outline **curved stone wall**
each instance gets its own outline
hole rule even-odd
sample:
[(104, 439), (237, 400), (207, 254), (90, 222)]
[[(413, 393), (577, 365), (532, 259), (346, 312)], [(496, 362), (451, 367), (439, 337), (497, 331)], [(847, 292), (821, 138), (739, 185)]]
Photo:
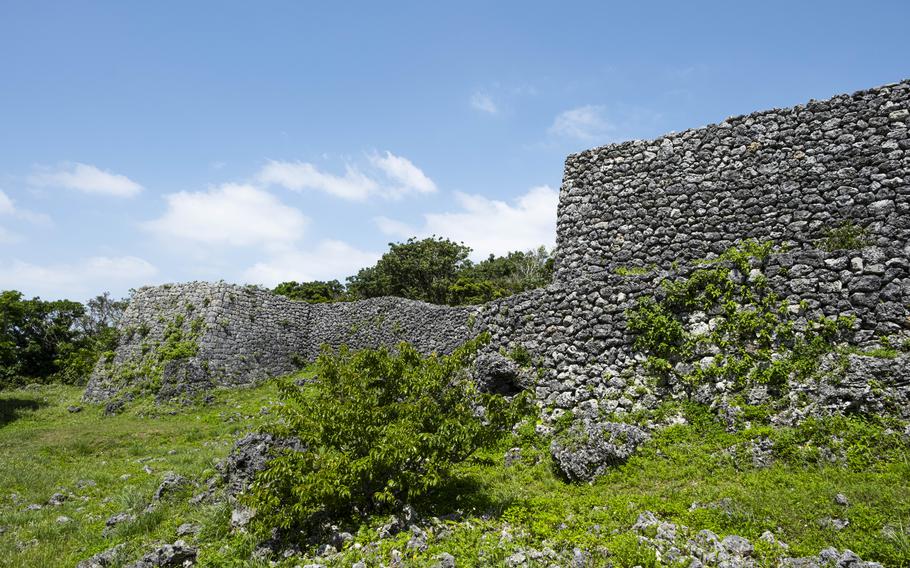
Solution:
[[(315, 358), (321, 346), (378, 347), (408, 340), (423, 352), (446, 352), (483, 330), (492, 333), (491, 350), (523, 348), (544, 370), (535, 388), (541, 406), (583, 412), (610, 412), (646, 403), (650, 392), (629, 372), (641, 357), (633, 351), (624, 314), (642, 294), (654, 294), (664, 279), (687, 276), (693, 268), (688, 261), (715, 255), (747, 237), (769, 239), (790, 246), (790, 252), (772, 255), (763, 270), (771, 288), (790, 303), (808, 306), (807, 316), (855, 315), (859, 345), (882, 336), (910, 339), (910, 82), (905, 82), (781, 110), (761, 112), (654, 140), (617, 144), (568, 156), (558, 212), (557, 271), (552, 285), (476, 307), (447, 307), (394, 298), (316, 305), (294, 302), (254, 287), (199, 283), (143, 288), (136, 292), (124, 317), (121, 343), (113, 357), (99, 362), (85, 395), (88, 400), (104, 401), (136, 383), (152, 380), (161, 398), (202, 392), (216, 385), (241, 385), (288, 372)], [(848, 221), (866, 230), (871, 244), (861, 250), (824, 252), (815, 247), (826, 230)]]
[(724, 251), (738, 240), (749, 237), (775, 240), (800, 248), (810, 248), (833, 226), (848, 220), (866, 229), (878, 245), (907, 244), (910, 233), (910, 141), (910, 81), (903, 82), (785, 109), (775, 109), (727, 119), (721, 123), (645, 141), (632, 141), (589, 150), (567, 157), (557, 216), (557, 280), (568, 283), (581, 276), (594, 278), (618, 265), (669, 267), (672, 262), (701, 258)]
[(142, 288), (135, 292), (120, 324), (121, 342), (112, 359), (99, 362), (87, 387), (86, 400), (105, 401), (134, 383), (154, 382), (161, 398), (198, 393), (215, 386), (249, 385), (266, 378), (288, 373), (315, 359), (323, 344), (334, 346), (347, 345), (355, 349), (394, 345), (401, 341), (410, 342), (423, 352), (448, 352), (471, 336), (469, 314), (477, 310), (470, 308), (454, 308), (398, 298), (379, 298), (356, 302), (332, 304), (310, 304), (292, 301), (260, 288), (219, 283), (195, 282)]

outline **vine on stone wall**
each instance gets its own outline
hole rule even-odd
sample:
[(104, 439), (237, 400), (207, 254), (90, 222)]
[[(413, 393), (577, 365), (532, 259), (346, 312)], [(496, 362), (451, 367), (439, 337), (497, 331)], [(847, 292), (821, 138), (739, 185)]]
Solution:
[(642, 297), (627, 313), (629, 330), (634, 334), (634, 348), (646, 354), (645, 368), (647, 372), (671, 383), (684, 385), (688, 391), (703, 384), (723, 382), (737, 389), (760, 384), (782, 391), (791, 379), (806, 379), (814, 373), (822, 356), (835, 350), (835, 343), (855, 325), (852, 317), (806, 317), (806, 304), (790, 305), (771, 290), (763, 271), (767, 258), (777, 250), (773, 243), (748, 240), (730, 249), (716, 259), (700, 262), (703, 266), (692, 271), (688, 277), (662, 282), (662, 295)]

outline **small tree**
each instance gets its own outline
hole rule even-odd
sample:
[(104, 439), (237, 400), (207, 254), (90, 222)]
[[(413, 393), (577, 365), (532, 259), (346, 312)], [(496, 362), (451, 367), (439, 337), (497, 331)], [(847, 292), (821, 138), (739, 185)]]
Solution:
[(290, 281), (281, 283), (273, 289), (273, 293), (285, 296), (292, 300), (310, 303), (324, 303), (341, 301), (345, 299), (345, 287), (337, 280), (329, 281), (314, 281), (302, 282)]
[(276, 407), (278, 420), (267, 429), (278, 437), (298, 439), (305, 451), (284, 450), (272, 459), (250, 487), (249, 504), (256, 509), (261, 527), (304, 528), (316, 520), (339, 519), (388, 508), (395, 503), (421, 498), (450, 479), (453, 467), (481, 447), (492, 442), (516, 420), (521, 398), (509, 402), (496, 395), (479, 393), (465, 371), (483, 339), (471, 341), (450, 356), (421, 356), (413, 347), (402, 343), (394, 353), (386, 349), (353, 352), (343, 348), (335, 355), (325, 350), (316, 363), (317, 382), (302, 389), (289, 381), (281, 384), (281, 405)]
[(449, 287), (456, 282), (460, 272), (470, 264), (468, 257), (471, 251), (469, 247), (443, 238), (432, 237), (420, 240), (413, 238), (404, 243), (390, 243), (390, 250), (382, 256), (375, 266), (360, 270), (355, 276), (348, 277), (348, 289), (355, 297), (366, 298), (385, 296), (395, 296), (421, 300), (438, 304), (449, 304)]

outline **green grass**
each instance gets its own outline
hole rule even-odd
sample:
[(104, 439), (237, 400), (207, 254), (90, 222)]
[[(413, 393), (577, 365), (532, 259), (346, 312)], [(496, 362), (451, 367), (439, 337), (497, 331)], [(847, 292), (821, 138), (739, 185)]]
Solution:
[[(402, 552), (406, 566), (428, 566), (441, 551), (455, 555), (459, 566), (496, 566), (521, 547), (594, 550), (605, 548), (615, 566), (657, 565), (652, 553), (640, 547), (630, 529), (641, 511), (654, 511), (661, 519), (688, 526), (690, 536), (701, 529), (744, 536), (754, 542), (760, 566), (773, 566), (780, 552), (757, 539), (767, 529), (790, 545), (789, 556), (815, 555), (824, 547), (850, 548), (866, 560), (876, 560), (890, 567), (910, 566), (910, 461), (905, 440), (876, 420), (837, 420), (777, 431), (762, 427), (731, 434), (697, 407), (682, 407), (690, 422), (660, 431), (637, 455), (593, 484), (566, 484), (554, 470), (545, 442), (532, 435), (532, 424), (461, 465), (455, 482), (416, 507), (429, 516), (462, 511), (460, 521), (441, 521), (430, 529), (429, 549), (420, 553), (406, 550), (407, 533), (383, 540), (370, 552), (350, 546), (326, 565), (347, 566), (364, 557), (370, 567), (387, 562), (393, 548)], [(103, 417), (100, 409), (88, 406), (80, 413), (67, 413), (66, 406), (79, 403), (80, 389), (52, 385), (0, 393), (0, 527), (0, 566), (71, 567), (78, 561), (121, 542), (126, 542), (132, 559), (159, 541), (173, 542), (178, 525), (191, 521), (205, 527), (197, 539), (187, 538), (200, 548), (200, 566), (258, 566), (247, 559), (256, 544), (250, 535), (229, 533), (229, 508), (217, 505), (189, 506), (187, 500), (197, 489), (190, 489), (166, 499), (158, 509), (104, 537), (105, 519), (122, 511), (142, 512), (166, 471), (173, 471), (203, 483), (214, 474), (214, 463), (227, 454), (235, 438), (267, 419), (259, 410), (277, 397), (273, 384), (252, 389), (218, 392), (213, 405), (173, 409), (142, 402), (115, 416)], [(772, 467), (756, 469), (746, 455), (728, 452), (760, 436), (771, 436), (776, 442), (777, 459)], [(377, 529), (386, 519), (378, 517), (348, 528), (361, 546), (377, 540)], [(818, 449), (836, 433), (843, 440), (834, 446), (844, 459), (833, 465), (820, 458)], [(63, 506), (26, 512), (29, 503), (44, 503), (55, 491), (74, 494)], [(503, 465), (503, 452), (514, 446), (522, 447), (523, 462), (508, 468)], [(827, 516), (850, 520), (849, 526), (839, 532), (818, 522)], [(851, 504), (844, 508), (833, 501), (837, 493), (846, 494)], [(607, 560), (595, 554), (591, 565), (607, 566)], [(304, 565), (308, 562), (293, 558), (280, 566)], [(74, 520), (66, 525), (55, 522), (61, 514)], [(80, 480), (93, 480), (96, 485), (84, 486)], [(16, 544), (38, 541), (23, 548)]]
[[(0, 566), (73, 567), (79, 560), (124, 541), (135, 554), (157, 539), (173, 542), (176, 528), (185, 521), (206, 524), (210, 533), (218, 534), (221, 529), (212, 525), (219, 512), (217, 507), (192, 507), (187, 504), (191, 489), (166, 499), (153, 514), (142, 515), (107, 538), (102, 533), (107, 517), (124, 511), (141, 512), (148, 503), (166, 471), (171, 471), (202, 482), (214, 474), (214, 463), (227, 454), (235, 438), (261, 421), (260, 409), (276, 397), (274, 387), (267, 385), (255, 389), (218, 392), (216, 404), (186, 409), (159, 407), (143, 402), (116, 416), (103, 416), (101, 408), (88, 405), (80, 413), (68, 413), (68, 405), (80, 405), (82, 388), (54, 385), (0, 393), (0, 524), (5, 530), (0, 536)], [(61, 507), (46, 505), (47, 499), (57, 492), (73, 494)], [(39, 512), (24, 510), (32, 503), (45, 505)], [(55, 520), (62, 515), (73, 520), (62, 525)], [(22, 547), (35, 539), (38, 543)]]

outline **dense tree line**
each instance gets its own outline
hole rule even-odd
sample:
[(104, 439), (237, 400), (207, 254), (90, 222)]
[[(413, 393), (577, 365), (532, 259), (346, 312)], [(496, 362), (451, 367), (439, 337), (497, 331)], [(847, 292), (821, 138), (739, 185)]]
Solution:
[(84, 304), (68, 300), (45, 301), (38, 298), (27, 299), (18, 291), (0, 291), (0, 388), (31, 383), (59, 382), (78, 384), (85, 382), (100, 354), (115, 348), (117, 340), (116, 326), (126, 306), (126, 300), (115, 300), (106, 292)]
[(518, 251), (502, 256), (491, 256), (476, 264), (469, 259), (471, 248), (444, 238), (432, 237), (423, 239), (412, 238), (402, 243), (390, 243), (390, 249), (372, 266), (361, 269), (357, 274), (347, 278), (346, 286), (339, 281), (283, 282), (272, 291), (295, 300), (313, 303), (347, 301), (384, 296), (394, 296), (419, 300), (437, 304), (460, 305), (477, 304), (547, 285), (552, 278), (553, 258), (544, 246), (527, 252)]

